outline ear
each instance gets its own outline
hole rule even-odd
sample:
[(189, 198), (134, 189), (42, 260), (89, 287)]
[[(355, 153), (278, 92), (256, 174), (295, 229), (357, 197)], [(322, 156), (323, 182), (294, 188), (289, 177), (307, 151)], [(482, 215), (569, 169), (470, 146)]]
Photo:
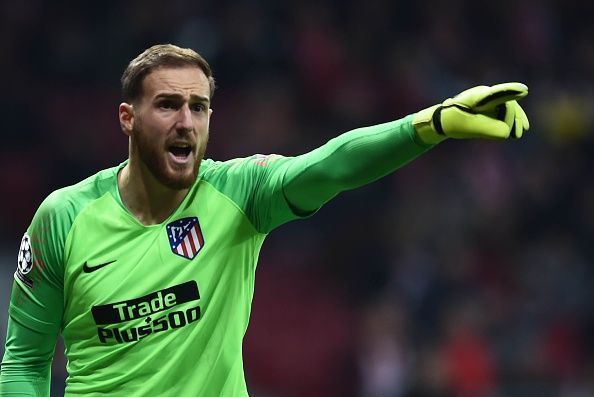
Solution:
[(130, 136), (133, 128), (134, 122), (134, 112), (133, 105), (126, 103), (121, 103), (118, 110), (119, 112), (119, 119), (121, 128), (124, 134)]

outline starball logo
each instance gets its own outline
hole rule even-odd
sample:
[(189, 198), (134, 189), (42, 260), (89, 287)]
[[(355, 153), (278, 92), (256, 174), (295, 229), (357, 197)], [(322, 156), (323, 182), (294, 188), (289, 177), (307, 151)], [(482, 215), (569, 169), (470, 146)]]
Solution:
[(22, 238), (17, 260), (17, 269), (15, 273), (16, 277), (22, 281), (26, 285), (30, 288), (34, 287), (33, 286), (33, 281), (29, 274), (33, 267), (33, 258), (31, 242), (29, 235), (25, 233)]
[(116, 344), (136, 342), (150, 335), (177, 329), (184, 327), (198, 320), (202, 314), (198, 305), (179, 310), (172, 310), (178, 306), (191, 302), (198, 301), (200, 297), (196, 281), (189, 281), (184, 283), (150, 293), (141, 297), (129, 300), (106, 304), (92, 307), (92, 314), (96, 324), (99, 341), (103, 344)]

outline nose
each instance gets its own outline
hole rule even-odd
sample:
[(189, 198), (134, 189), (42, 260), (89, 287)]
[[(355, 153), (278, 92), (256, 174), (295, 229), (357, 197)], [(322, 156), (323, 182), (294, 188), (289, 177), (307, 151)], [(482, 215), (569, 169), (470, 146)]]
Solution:
[(192, 131), (194, 126), (193, 123), (192, 113), (188, 105), (189, 104), (185, 104), (178, 110), (178, 119), (176, 125), (177, 129), (188, 131)]

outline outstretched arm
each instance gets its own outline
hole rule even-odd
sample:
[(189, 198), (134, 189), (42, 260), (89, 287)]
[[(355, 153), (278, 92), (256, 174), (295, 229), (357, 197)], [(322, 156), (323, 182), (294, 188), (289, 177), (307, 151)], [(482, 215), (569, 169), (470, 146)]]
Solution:
[(378, 125), (356, 129), (343, 134), (331, 140), (324, 145), (308, 153), (294, 158), (286, 172), (283, 186), (286, 199), (297, 213), (303, 215), (315, 210), (340, 192), (358, 187), (378, 179), (394, 171), (428, 150), (432, 145), (425, 144), (418, 138), (412, 124), (412, 115), (402, 119)]
[(434, 145), (448, 138), (466, 139), (471, 138), (504, 139), (509, 137), (520, 138), (529, 127), (528, 119), (517, 101), (528, 94), (527, 86), (519, 83), (505, 83), (490, 87), (480, 86), (469, 89), (446, 101), (399, 120), (379, 125), (353, 130), (331, 140), (320, 148), (295, 158), (288, 167), (283, 184), (283, 191), (286, 199), (296, 213), (303, 215), (314, 211), (337, 194), (373, 181), (394, 171), (420, 155)]

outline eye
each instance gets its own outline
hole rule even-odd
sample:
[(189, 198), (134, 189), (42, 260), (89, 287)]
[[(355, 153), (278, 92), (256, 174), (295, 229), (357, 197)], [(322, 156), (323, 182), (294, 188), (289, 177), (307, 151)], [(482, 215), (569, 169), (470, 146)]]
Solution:
[(206, 106), (202, 103), (196, 103), (192, 105), (191, 106), (191, 110), (195, 112), (202, 112), (206, 110)]
[(158, 103), (158, 106), (159, 108), (169, 110), (178, 108), (177, 107), (177, 106), (173, 101), (169, 100), (163, 100)]

